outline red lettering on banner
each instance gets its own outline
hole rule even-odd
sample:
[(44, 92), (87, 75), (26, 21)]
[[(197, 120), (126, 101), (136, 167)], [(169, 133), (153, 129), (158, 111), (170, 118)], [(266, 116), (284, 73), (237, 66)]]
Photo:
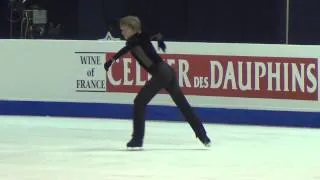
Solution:
[[(166, 62), (176, 70), (179, 84), (186, 95), (212, 96), (241, 97), (264, 98), (286, 99), (307, 100), (318, 100), (318, 60), (314, 58), (268, 57), (225, 56), (205, 55), (189, 55), (163, 54), (162, 57)], [(140, 89), (150, 77), (139, 65), (132, 56), (128, 55), (123, 57), (117, 62), (113, 64), (108, 74), (107, 87), (108, 92), (138, 92)], [(114, 55), (114, 53), (108, 53), (108, 56)]]

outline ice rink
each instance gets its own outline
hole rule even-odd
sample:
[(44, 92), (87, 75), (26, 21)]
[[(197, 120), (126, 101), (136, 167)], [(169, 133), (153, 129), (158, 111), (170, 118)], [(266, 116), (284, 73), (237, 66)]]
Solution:
[(171, 122), (147, 121), (144, 147), (143, 151), (128, 151), (125, 146), (131, 135), (132, 130), (131, 120), (93, 119), (84, 118), (21, 117), (0, 116), (0, 180), (138, 180), (266, 180), (320, 180), (320, 129), (281, 128), (252, 126), (240, 126), (209, 124), (204, 124), (213, 143), (211, 148), (205, 148), (195, 137), (187, 123), (183, 122)]

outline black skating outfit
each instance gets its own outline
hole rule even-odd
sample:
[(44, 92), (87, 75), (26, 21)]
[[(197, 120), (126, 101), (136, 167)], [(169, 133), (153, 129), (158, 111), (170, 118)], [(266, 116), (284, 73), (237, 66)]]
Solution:
[[(131, 53), (143, 68), (152, 75), (152, 78), (145, 84), (137, 95), (134, 100), (133, 129), (132, 139), (128, 142), (127, 147), (142, 147), (145, 129), (145, 110), (146, 106), (151, 100), (161, 89), (165, 89), (169, 94), (179, 109), (180, 109), (186, 120), (202, 143), (207, 146), (210, 144), (210, 140), (207, 136), (205, 129), (203, 125), (192, 109), (180, 88), (173, 68), (164, 62), (151, 43), (152, 37), (149, 36), (143, 33), (136, 33), (128, 39), (125, 46), (113, 56), (113, 58), (105, 63), (105, 69), (108, 70), (113, 61), (130, 51)], [(163, 50), (165, 49), (165, 45), (161, 39), (157, 38), (158, 43)]]

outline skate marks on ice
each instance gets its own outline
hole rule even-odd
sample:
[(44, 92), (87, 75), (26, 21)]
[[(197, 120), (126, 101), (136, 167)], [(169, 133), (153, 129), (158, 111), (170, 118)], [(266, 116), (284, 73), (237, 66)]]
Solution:
[[(142, 151), (146, 152), (151, 151), (161, 151), (165, 152), (178, 151), (208, 151), (211, 149), (205, 147), (201, 148), (189, 147), (191, 148), (185, 147), (168, 147), (164, 146), (158, 147), (151, 147), (145, 146), (147, 147), (137, 148), (129, 148), (125, 147), (121, 148), (109, 147), (85, 148), (81, 148), (65, 149), (60, 151), (71, 152), (82, 152), (86, 153), (93, 152), (131, 152)], [(200, 144), (199, 146), (201, 146)]]
[(278, 180), (282, 179), (299, 180), (320, 180), (319, 174), (320, 164), (318, 156), (320, 149), (320, 130), (310, 129), (235, 126), (206, 124), (208, 133), (213, 143), (210, 148), (206, 148), (193, 134), (187, 123), (159, 122), (147, 121), (146, 128), (146, 136), (143, 149), (139, 151), (131, 151), (126, 148), (126, 144), (129, 139), (132, 128), (131, 120), (57, 118), (23, 117), (0, 117), (0, 170), (0, 180), (52, 180), (61, 179), (76, 180), (99, 179), (103, 180), (146, 179), (182, 179), (187, 180), (192, 179), (221, 180)]

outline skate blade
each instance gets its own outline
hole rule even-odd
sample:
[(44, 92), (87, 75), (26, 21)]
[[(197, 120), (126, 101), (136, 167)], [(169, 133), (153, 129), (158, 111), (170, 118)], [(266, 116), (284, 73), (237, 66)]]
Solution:
[(127, 147), (127, 150), (130, 151), (140, 151), (144, 149), (141, 147)]
[(203, 145), (208, 148), (210, 148), (212, 144), (211, 145), (211, 141), (210, 143), (204, 144)]

